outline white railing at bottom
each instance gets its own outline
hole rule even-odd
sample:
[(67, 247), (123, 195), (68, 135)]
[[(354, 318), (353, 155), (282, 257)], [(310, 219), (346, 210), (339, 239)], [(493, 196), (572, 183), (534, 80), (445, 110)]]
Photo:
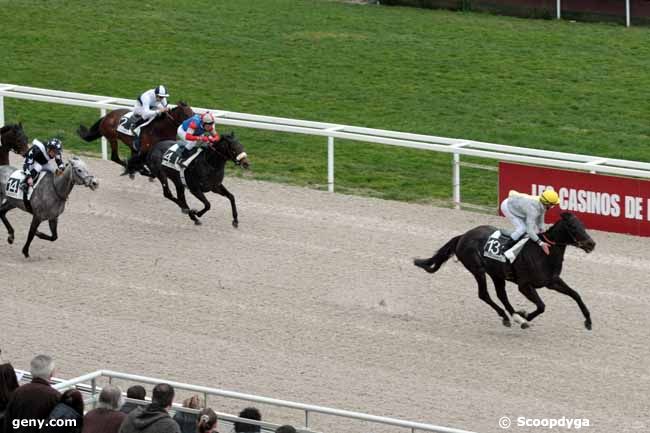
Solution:
[(450, 433), (475, 433), (465, 430), (438, 426), (429, 424), (406, 421), (394, 418), (384, 417), (349, 411), (276, 399), (230, 391), (155, 378), (142, 376), (107, 370), (99, 370), (72, 379), (61, 381), (52, 386), (60, 391), (68, 388), (80, 386), (84, 391), (90, 393), (94, 402), (98, 393), (98, 387), (97, 380), (101, 378), (108, 378), (109, 383), (115, 379), (154, 385), (160, 383), (166, 383), (177, 389), (195, 392), (203, 395), (205, 403), (210, 395), (246, 401), (299, 410), (304, 412), (304, 429), (311, 429), (309, 413), (317, 413), (335, 417), (346, 418), (373, 423), (388, 425), (409, 429), (412, 433), (419, 432)]

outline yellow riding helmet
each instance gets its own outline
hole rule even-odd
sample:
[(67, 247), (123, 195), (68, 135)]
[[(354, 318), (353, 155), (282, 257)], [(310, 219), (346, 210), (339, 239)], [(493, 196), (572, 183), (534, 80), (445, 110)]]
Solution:
[(539, 197), (539, 199), (542, 204), (549, 205), (558, 205), (559, 203), (559, 197), (556, 191), (550, 189), (546, 189)]

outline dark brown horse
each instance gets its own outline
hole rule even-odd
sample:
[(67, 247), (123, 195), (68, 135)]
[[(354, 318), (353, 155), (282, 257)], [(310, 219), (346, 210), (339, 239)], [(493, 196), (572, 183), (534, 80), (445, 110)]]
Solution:
[[(566, 212), (561, 214), (561, 219), (540, 236), (551, 245), (550, 255), (546, 255), (540, 247), (533, 242), (528, 241), (512, 264), (508, 262), (504, 263), (483, 256), (483, 249), (491, 234), (497, 229), (490, 226), (480, 226), (453, 238), (428, 259), (415, 259), (414, 264), (433, 274), (450, 258), (455, 255), (468, 271), (472, 273), (478, 284), (478, 297), (488, 304), (499, 314), (505, 326), (511, 326), (509, 315), (525, 329), (529, 326), (528, 322), (545, 311), (545, 305), (537, 292), (538, 288), (546, 287), (571, 297), (578, 305), (585, 318), (584, 326), (591, 331), (592, 325), (590, 313), (578, 293), (560, 278), (566, 246), (575, 246), (589, 253), (595, 249), (595, 243), (586, 231), (584, 225), (575, 215)], [(536, 305), (537, 309), (529, 314), (524, 311), (515, 312), (508, 299), (505, 288), (506, 279), (518, 285), (519, 291), (530, 301)], [(495, 286), (497, 296), (506, 309), (507, 313), (491, 300), (487, 290), (486, 274), (490, 276)]]
[[(165, 140), (172, 140), (176, 138), (177, 128), (182, 122), (194, 114), (190, 106), (184, 102), (180, 101), (177, 106), (166, 112), (160, 115), (150, 123), (142, 128), (140, 135), (140, 154), (145, 155), (154, 143)], [(108, 140), (111, 145), (111, 160), (127, 168), (127, 163), (120, 159), (118, 152), (118, 139), (127, 145), (132, 150), (132, 156), (137, 153), (133, 146), (133, 137), (117, 131), (120, 119), (123, 115), (132, 110), (126, 109), (118, 109), (112, 111), (93, 124), (89, 130), (81, 124), (77, 131), (78, 135), (84, 140), (88, 142), (95, 140), (103, 136)]]
[(9, 152), (10, 150), (21, 156), (27, 152), (28, 148), (28, 139), (22, 127), (22, 123), (12, 124), (4, 126), (0, 129), (0, 165), (9, 165)]

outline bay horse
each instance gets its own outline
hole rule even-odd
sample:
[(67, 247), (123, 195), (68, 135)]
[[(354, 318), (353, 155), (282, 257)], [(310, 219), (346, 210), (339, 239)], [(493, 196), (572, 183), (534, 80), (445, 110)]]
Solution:
[[(140, 139), (140, 154), (145, 155), (154, 143), (165, 140), (175, 140), (178, 126), (185, 120), (195, 114), (188, 104), (180, 100), (177, 106), (166, 112), (159, 114), (151, 123), (141, 128)], [(82, 124), (77, 131), (78, 135), (87, 142), (93, 141), (103, 136), (108, 140), (111, 146), (111, 160), (127, 168), (127, 163), (120, 159), (118, 151), (118, 138), (131, 149), (132, 157), (138, 153), (133, 146), (134, 137), (120, 133), (117, 129), (122, 116), (132, 110), (128, 109), (115, 109), (94, 123), (89, 129)], [(133, 161), (132, 165), (136, 165), (139, 161)]]
[(22, 123), (10, 124), (0, 128), (0, 165), (9, 165), (9, 152), (10, 150), (21, 156), (25, 154), (28, 150), (28, 139), (22, 127)]
[[(45, 176), (34, 189), (29, 202), (31, 209), (26, 208), (24, 200), (5, 196), (6, 183), (10, 176), (16, 169), (10, 166), (0, 166), (0, 212), (0, 217), (8, 232), (7, 242), (11, 245), (14, 241), (14, 230), (6, 216), (7, 212), (17, 207), (24, 211), (32, 213), (32, 219), (27, 240), (22, 250), (23, 255), (27, 258), (29, 257), (29, 247), (35, 236), (48, 241), (56, 241), (58, 237), (57, 229), (58, 225), (58, 218), (63, 212), (70, 193), (75, 185), (83, 185), (94, 191), (99, 185), (97, 179), (91, 175), (85, 163), (75, 156), (66, 165), (62, 175), (56, 175), (50, 172), (42, 172), (40, 176)], [(50, 236), (37, 230), (43, 221), (48, 221), (51, 232)]]
[[(584, 326), (589, 330), (593, 329), (589, 311), (578, 293), (564, 282), (560, 277), (566, 248), (568, 245), (577, 247), (588, 253), (593, 251), (596, 244), (587, 232), (582, 222), (573, 213), (563, 212), (561, 219), (539, 236), (551, 245), (550, 254), (546, 255), (540, 247), (531, 241), (526, 242), (522, 250), (512, 264), (508, 262), (503, 263), (483, 256), (483, 249), (488, 239), (497, 229), (491, 226), (479, 226), (451, 239), (429, 259), (415, 259), (414, 264), (430, 273), (435, 273), (453, 254), (475, 278), (478, 284), (478, 296), (498, 313), (504, 326), (511, 327), (510, 318), (490, 297), (487, 290), (486, 273), (492, 279), (499, 299), (515, 322), (520, 323), (522, 328), (527, 328), (532, 320), (545, 311), (545, 305), (537, 292), (538, 288), (546, 287), (571, 297), (578, 305), (585, 319)], [(506, 280), (516, 283), (520, 292), (537, 307), (531, 314), (523, 310), (515, 312), (508, 299), (505, 288)]]
[[(163, 157), (168, 149), (177, 142), (171, 141), (164, 141), (156, 143), (149, 153), (147, 163), (152, 175), (158, 178), (162, 186), (164, 196), (179, 206), (183, 213), (187, 213), (192, 221), (197, 225), (201, 224), (200, 218), (209, 210), (211, 206), (204, 193), (211, 191), (230, 199), (233, 220), (232, 224), (236, 229), (238, 225), (238, 216), (234, 195), (227, 190), (223, 183), (226, 162), (230, 160), (247, 170), (250, 164), (244, 148), (232, 131), (230, 134), (221, 134), (220, 140), (207, 146), (191, 163), (184, 171), (184, 175), (187, 187), (192, 194), (203, 203), (204, 208), (200, 210), (189, 209), (185, 196), (185, 188), (181, 180), (180, 173), (176, 170), (162, 165)], [(172, 195), (168, 183), (168, 178), (173, 182), (176, 190), (176, 198)]]

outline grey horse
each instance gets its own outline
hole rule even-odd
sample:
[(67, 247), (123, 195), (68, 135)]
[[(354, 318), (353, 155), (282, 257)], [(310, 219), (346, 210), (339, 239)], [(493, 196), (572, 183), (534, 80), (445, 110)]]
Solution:
[[(58, 217), (63, 213), (67, 199), (75, 185), (84, 185), (94, 191), (99, 185), (97, 179), (91, 175), (85, 163), (77, 157), (73, 157), (66, 165), (62, 175), (55, 175), (49, 172), (43, 173), (43, 178), (33, 192), (29, 202), (33, 216), (26, 244), (22, 251), (25, 257), (29, 257), (29, 248), (34, 236), (49, 241), (55, 241), (58, 237), (57, 231)], [(9, 232), (8, 243), (12, 244), (14, 240), (14, 230), (6, 217), (7, 212), (16, 207), (30, 213), (24, 201), (5, 196), (7, 179), (16, 169), (10, 166), (0, 166), (0, 218)], [(37, 230), (42, 221), (48, 221), (52, 235), (45, 234)]]

